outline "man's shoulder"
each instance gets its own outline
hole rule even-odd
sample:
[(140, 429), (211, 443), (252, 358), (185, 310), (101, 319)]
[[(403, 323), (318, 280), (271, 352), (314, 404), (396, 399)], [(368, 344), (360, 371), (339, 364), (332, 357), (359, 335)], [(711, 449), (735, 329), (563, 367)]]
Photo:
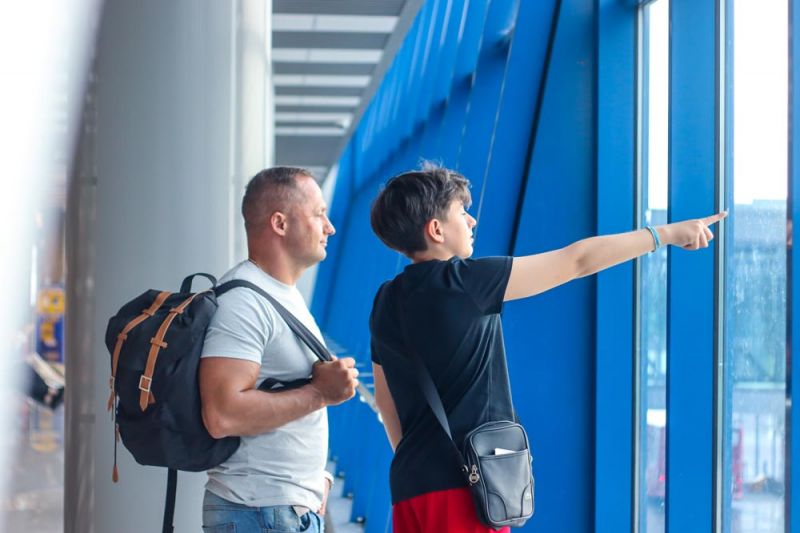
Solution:
[[(217, 314), (221, 316), (238, 317), (251, 320), (255, 316), (261, 320), (274, 321), (274, 309), (264, 297), (251, 288), (245, 287), (236, 287), (229, 290), (217, 298), (218, 309)], [(236, 280), (247, 281), (254, 284), (263, 290), (270, 292), (268, 287), (264, 287), (255, 276), (251, 274), (245, 266), (239, 264), (227, 272), (220, 280), (220, 284)]]

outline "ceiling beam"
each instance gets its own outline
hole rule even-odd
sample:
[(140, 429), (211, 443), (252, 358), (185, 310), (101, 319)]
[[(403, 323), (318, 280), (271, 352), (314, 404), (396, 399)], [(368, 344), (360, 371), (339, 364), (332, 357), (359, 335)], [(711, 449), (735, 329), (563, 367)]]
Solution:
[(290, 112), (295, 113), (351, 113), (355, 108), (355, 106), (350, 107), (344, 106), (312, 105), (276, 105), (275, 112), (280, 113)]
[(363, 63), (325, 63), (303, 62), (285, 62), (273, 61), (273, 73), (278, 74), (300, 74), (323, 75), (370, 75), (375, 68), (375, 64)]
[(273, 13), (302, 14), (362, 15), (383, 16), (396, 16), (400, 14), (406, 0), (374, 0), (368, 1), (354, 0), (273, 0)]
[(292, 128), (303, 127), (301, 128), (317, 127), (340, 128), (343, 133), (346, 128), (342, 127), (341, 121), (334, 120), (316, 121), (279, 120), (278, 120), (275, 123), (276, 128), (287, 127)]
[(390, 34), (384, 33), (338, 32), (315, 31), (272, 31), (272, 48), (325, 48), (348, 49), (384, 49)]
[(275, 86), (275, 95), (290, 95), (313, 96), (360, 96), (363, 91), (363, 87), (340, 87), (318, 86), (286, 85)]

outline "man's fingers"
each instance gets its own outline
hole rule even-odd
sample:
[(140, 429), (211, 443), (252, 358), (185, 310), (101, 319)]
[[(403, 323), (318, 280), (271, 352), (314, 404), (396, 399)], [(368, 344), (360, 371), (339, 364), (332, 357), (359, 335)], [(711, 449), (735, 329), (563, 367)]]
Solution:
[(727, 217), (728, 213), (726, 210), (717, 214), (701, 219), (703, 223), (707, 226), (711, 225)]
[(698, 247), (701, 248), (707, 248), (708, 246), (708, 241), (707, 237), (704, 232), (698, 235)]
[(709, 242), (713, 240), (714, 238), (714, 236), (712, 232), (708, 228), (704, 228), (704, 232), (707, 240)]
[(356, 363), (354, 358), (350, 357), (345, 357), (340, 360), (343, 365), (347, 368), (354, 368)]

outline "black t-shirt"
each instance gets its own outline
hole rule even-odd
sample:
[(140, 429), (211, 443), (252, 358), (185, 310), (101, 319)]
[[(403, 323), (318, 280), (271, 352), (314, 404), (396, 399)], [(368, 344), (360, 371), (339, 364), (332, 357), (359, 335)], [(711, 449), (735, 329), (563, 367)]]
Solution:
[[(375, 299), (370, 321), (372, 360), (382, 366), (402, 427), (403, 437), (397, 447), (390, 471), (390, 482), (393, 504), (429, 492), (467, 486), (456, 454), (446, 434), (435, 418), (426, 401), (407, 351), (412, 348), (423, 360), (442, 400), (455, 442), (460, 446), (466, 433), (489, 420), (514, 420), (500, 316), (512, 263), (512, 257), (490, 257), (475, 260), (454, 258), (447, 261), (434, 260), (410, 265), (393, 280), (383, 284)], [(404, 338), (398, 316), (399, 311), (403, 313), (409, 338)]]

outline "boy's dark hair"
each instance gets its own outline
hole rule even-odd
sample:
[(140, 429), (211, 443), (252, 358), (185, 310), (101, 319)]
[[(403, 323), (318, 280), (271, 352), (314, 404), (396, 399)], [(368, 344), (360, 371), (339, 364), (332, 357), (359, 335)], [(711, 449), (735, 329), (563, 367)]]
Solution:
[(445, 220), (449, 206), (453, 200), (462, 200), (467, 207), (471, 204), (470, 183), (464, 176), (457, 172), (426, 162), (420, 170), (406, 172), (391, 178), (373, 202), (371, 210), (371, 225), (374, 232), (387, 246), (408, 256), (427, 248), (424, 236), (424, 226), (433, 218)]
[(247, 184), (241, 208), (247, 232), (261, 227), (275, 211), (285, 210), (290, 203), (296, 199), (297, 187), (296, 176), (308, 176), (314, 178), (313, 173), (305, 168), (280, 166), (265, 169), (256, 174)]

